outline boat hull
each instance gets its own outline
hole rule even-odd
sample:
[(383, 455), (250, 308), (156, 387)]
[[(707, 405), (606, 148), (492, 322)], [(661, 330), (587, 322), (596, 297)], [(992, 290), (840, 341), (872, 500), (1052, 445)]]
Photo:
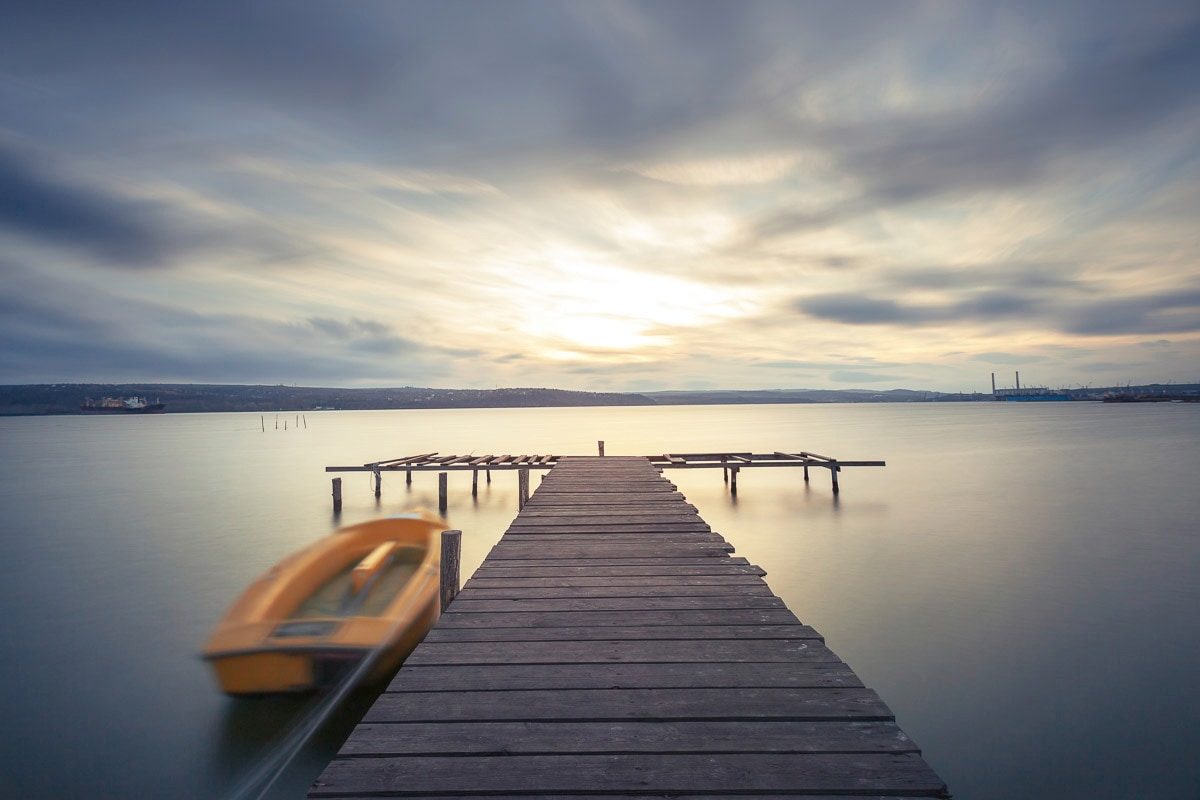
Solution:
[(360, 680), (374, 683), (389, 678), (437, 620), (440, 612), (440, 531), (445, 527), (441, 519), (414, 513), (345, 528), (282, 561), (249, 586), (217, 626), (201, 656), (208, 661), (223, 692), (235, 695), (309, 691), (338, 683), (368, 657), (372, 663)]

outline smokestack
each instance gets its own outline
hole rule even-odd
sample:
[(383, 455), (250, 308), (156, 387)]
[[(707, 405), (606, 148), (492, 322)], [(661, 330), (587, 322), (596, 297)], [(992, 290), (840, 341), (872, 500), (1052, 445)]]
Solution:
[(1019, 371), (1016, 371), (1015, 376), (1016, 374), (1016, 389), (1018, 390), (1020, 389), (1019, 376)]

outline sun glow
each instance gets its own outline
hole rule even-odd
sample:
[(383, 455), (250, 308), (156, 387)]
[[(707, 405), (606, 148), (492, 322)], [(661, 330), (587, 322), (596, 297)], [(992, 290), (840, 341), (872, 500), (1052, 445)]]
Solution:
[(739, 314), (738, 304), (723, 293), (685, 279), (639, 272), (612, 266), (572, 254), (553, 257), (551, 273), (544, 277), (539, 295), (540, 305), (531, 311), (523, 329), (543, 340), (548, 350), (571, 351), (575, 349), (625, 351), (671, 344), (671, 328), (695, 326)]

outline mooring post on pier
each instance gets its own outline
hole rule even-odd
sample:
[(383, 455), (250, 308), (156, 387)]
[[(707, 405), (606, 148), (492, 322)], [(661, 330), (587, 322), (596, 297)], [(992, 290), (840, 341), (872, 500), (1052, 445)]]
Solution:
[(600, 440), (598, 443), (598, 455), (602, 457), (605, 455), (605, 451), (604, 440)]
[(832, 488), (833, 494), (837, 495), (840, 491), (839, 487), (838, 474), (840, 468), (835, 460), (830, 461), (830, 468), (832, 479)]
[(519, 510), (523, 509), (529, 497), (529, 470), (526, 466), (518, 470), (518, 502)]
[(444, 515), (448, 506), (448, 472), (439, 472), (439, 512)]
[(381, 498), (381, 473), (379, 469), (375, 469), (373, 473), (374, 479), (374, 494), (376, 498)]
[(342, 478), (336, 476), (332, 481), (333, 510), (340, 513), (342, 506)]
[(440, 586), (441, 609), (443, 613), (460, 590), (460, 579), (461, 530), (448, 530), (441, 533)]

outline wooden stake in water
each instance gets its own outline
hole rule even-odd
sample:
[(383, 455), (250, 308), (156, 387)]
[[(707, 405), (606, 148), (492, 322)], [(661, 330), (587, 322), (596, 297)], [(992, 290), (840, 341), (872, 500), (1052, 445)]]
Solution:
[(342, 507), (342, 478), (338, 477), (332, 479), (333, 509), (336, 512), (340, 512)]
[(381, 473), (379, 469), (375, 469), (373, 473), (374, 477), (374, 489), (375, 497), (378, 498), (381, 496)]
[(444, 515), (448, 506), (448, 472), (439, 472), (439, 511)]

